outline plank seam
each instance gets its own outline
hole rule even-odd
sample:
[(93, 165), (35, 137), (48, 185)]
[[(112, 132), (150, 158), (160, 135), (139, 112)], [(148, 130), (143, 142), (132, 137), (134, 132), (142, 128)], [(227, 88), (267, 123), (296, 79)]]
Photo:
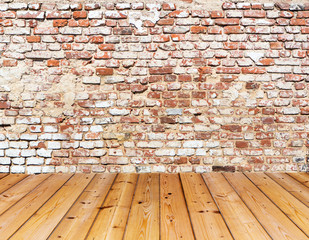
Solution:
[(228, 183), (232, 188), (236, 194), (237, 194), (240, 199), (244, 204), (247, 208), (252, 214), (257, 221), (269, 236), (272, 240), (273, 238), (263, 225), (257, 217), (253, 212), (248, 206), (246, 203), (235, 188), (234, 187), (226, 177), (225, 174), (223, 174), (221, 173)]
[(266, 175), (279, 185), (287, 192), (288, 192), (302, 203), (307, 207), (309, 206), (307, 205), (303, 202), (303, 201), (293, 194), (287, 189), (285, 188), (287, 187), (285, 187), (274, 179), (272, 176), (267, 173), (265, 173)]
[(56, 225), (49, 235), (48, 235), (47, 239), (49, 239), (51, 235), (52, 235), (55, 230), (63, 220), (75, 204), (78, 200), (85, 190), (90, 184), (94, 179), (97, 174), (94, 174), (94, 175), (87, 185), (85, 187), (78, 196), (70, 207), (66, 212), (61, 219)]
[(194, 238), (195, 239), (196, 239), (196, 235), (194, 230), (192, 221), (190, 212), (188, 206), (187, 200), (185, 196), (183, 185), (182, 180), (179, 173), (178, 172), (178, 177), (180, 182), (181, 188), (182, 193), (185, 201), (186, 207), (188, 214), (192, 230)]
[[(282, 213), (288, 217), (290, 221), (294, 223), (308, 238), (309, 236), (293, 221), (278, 205), (272, 200), (272, 199), (257, 186), (245, 173), (244, 175), (260, 190), (275, 206), (282, 212)], [(275, 184), (277, 184), (276, 181)], [(292, 196), (294, 197), (293, 194)]]
[[(36, 189), (43, 183), (49, 179), (52, 175), (52, 174), (40, 183), (34, 188), (30, 191), (24, 196), (12, 205), (2, 213), (1, 212), (0, 216), (4, 214), (6, 212), (11, 208), (14, 206), (23, 199), (31, 193)], [(3, 192), (4, 194), (7, 190)], [(23, 180), (26, 179), (25, 177)]]
[(100, 206), (99, 210), (96, 215), (84, 239), (85, 240), (87, 239), (91, 230), (93, 226), (96, 221), (97, 218), (99, 214), (102, 210), (102, 208), (110, 192), (110, 191), (114, 184), (119, 174), (117, 173), (112, 182), (109, 189), (108, 190), (105, 197), (102, 202)]
[(207, 184), (205, 180), (203, 175), (208, 173), (203, 173), (205, 174), (201, 174), (203, 180), (213, 200), (216, 205), (218, 210), (219, 210), (221, 216), (229, 231), (231, 236), (234, 240), (236, 240), (232, 233), (230, 228), (227, 223), (224, 216), (223, 215), (219, 207), (219, 206), (216, 201), (213, 195), (213, 194)]
[[(1, 192), (0, 193), (1, 194), (2, 194), (14, 186), (19, 183), (23, 180), (29, 177), (29, 175), (27, 176), (26, 177), (21, 179), (17, 182), (11, 186), (7, 189)], [(12, 175), (8, 175), (3, 178), (0, 179), (3, 180), (4, 180), (8, 177), (13, 175), (11, 174)], [(21, 175), (20, 173), (19, 175)], [(22, 175), (24, 175), (23, 173)]]
[(59, 187), (57, 191), (52, 194), (51, 197), (48, 198), (34, 213), (19, 227), (9, 238), (9, 239), (21, 228), (37, 213), (52, 197), (68, 182), (75, 174), (71, 174), (73, 175)]
[(134, 185), (134, 190), (131, 202), (130, 207), (128, 214), (128, 219), (127, 217), (125, 229), (122, 237), (122, 240), (124, 239), (126, 233), (129, 220), (131, 211), (132, 209), (133, 202), (135, 197), (136, 189), (140, 178), (138, 177), (140, 176), (138, 173), (137, 178), (137, 180), (135, 186)]

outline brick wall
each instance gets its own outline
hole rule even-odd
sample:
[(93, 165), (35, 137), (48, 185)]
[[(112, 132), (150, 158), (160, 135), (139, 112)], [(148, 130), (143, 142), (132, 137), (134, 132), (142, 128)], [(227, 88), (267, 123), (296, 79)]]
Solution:
[(214, 10), (195, 4), (185, 7), (171, 3), (158, 3), (154, 4), (134, 3), (45, 4), (29, 3), (0, 3), (0, 172), (24, 173), (59, 172), (177, 172), (194, 171), (198, 172), (219, 171), (308, 171), (307, 152), (309, 101), (308, 97), (309, 81), (309, 4), (294, 4), (224, 3), (221, 10)]

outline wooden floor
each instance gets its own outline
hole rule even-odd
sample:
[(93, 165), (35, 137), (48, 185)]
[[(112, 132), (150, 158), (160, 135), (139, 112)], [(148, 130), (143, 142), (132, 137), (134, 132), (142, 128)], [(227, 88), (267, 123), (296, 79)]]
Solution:
[(195, 239), (209, 239), (213, 240), (222, 239), (276, 239), (280, 240), (287, 239), (294, 240), (309, 239), (309, 173), (209, 173), (205, 174), (185, 173), (181, 174), (83, 174), (69, 175), (65, 174), (45, 175), (0, 175), (0, 239), (37, 240), (44, 239), (105, 239), (114, 240), (123, 239), (127, 240), (158, 239), (182, 239), (186, 240)]

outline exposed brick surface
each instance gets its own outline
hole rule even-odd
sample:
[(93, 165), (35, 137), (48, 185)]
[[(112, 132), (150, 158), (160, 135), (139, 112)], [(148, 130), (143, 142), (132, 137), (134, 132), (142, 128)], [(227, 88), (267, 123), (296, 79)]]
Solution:
[(171, 172), (191, 170), (196, 172), (215, 171), (308, 171), (308, 155), (309, 103), (308, 95), (309, 83), (309, 4), (267, 3), (223, 3), (221, 10), (208, 8), (203, 9), (190, 0), (182, 0), (190, 7), (184, 8), (172, 3), (113, 3), (109, 2), (77, 4), (14, 4), (0, 3), (0, 170), (4, 172), (32, 173), (35, 165), (35, 173), (90, 171), (97, 172), (108, 171), (112, 172), (131, 171), (146, 166), (150, 171)]

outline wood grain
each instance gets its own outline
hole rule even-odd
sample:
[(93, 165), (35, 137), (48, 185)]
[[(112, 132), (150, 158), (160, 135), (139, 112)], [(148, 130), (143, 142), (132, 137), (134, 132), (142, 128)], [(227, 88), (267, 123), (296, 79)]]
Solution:
[(122, 239), (125, 229), (135, 188), (136, 183), (138, 178), (136, 174), (118, 174), (118, 175), (103, 205), (100, 210), (90, 231), (87, 237), (88, 240), (118, 239)]
[(304, 185), (308, 187), (309, 189), (309, 175), (306, 173), (289, 173), (287, 174), (303, 184)]
[(103, 203), (108, 192), (115, 178), (116, 174), (110, 173), (112, 174), (97, 174), (76, 202), (62, 220), (57, 227), (52, 233), (48, 239), (66, 239), (64, 240), (73, 239), (71, 240), (85, 239), (86, 236), (100, 208)]
[(308, 237), (309, 235), (309, 208), (288, 192), (264, 173), (246, 173), (246, 176), (262, 191), (294, 222), (301, 229), (305, 232)]
[(41, 207), (32, 218), (27, 221), (11, 238), (13, 240), (27, 239), (46, 240), (55, 227), (66, 213), (84, 189), (87, 186), (94, 176), (94, 174), (75, 174), (69, 181), (62, 186), (60, 190)]
[(133, 201), (126, 230), (124, 238), (126, 240), (144, 240), (148, 239), (155, 240), (159, 240), (160, 236), (159, 225), (159, 198), (160, 200), (159, 191), (159, 174), (153, 173), (151, 174), (142, 174), (139, 176)]
[(0, 194), (7, 190), (11, 187), (13, 186), (20, 181), (29, 176), (25, 175), (26, 174), (11, 174), (6, 176), (1, 179), (0, 180)]
[(14, 205), (0, 216), (0, 234), (3, 239), (7, 239), (16, 231), (53, 195), (72, 175), (66, 174), (58, 174), (56, 175), (52, 175), (48, 180), (44, 182), (35, 189), (30, 193)]
[(160, 174), (160, 190), (161, 212), (161, 240), (176, 239), (185, 239), (187, 240), (194, 239), (194, 236), (186, 204), (178, 174)]
[(280, 239), (285, 240), (295, 239), (304, 240), (308, 237), (275, 205), (245, 176), (241, 173), (224, 173), (224, 175), (237, 192), (242, 199), (255, 216), (273, 239)]
[(267, 233), (254, 216), (251, 212), (246, 206), (221, 173), (204, 173), (203, 177), (211, 192), (232, 234), (235, 239), (271, 239)]
[(207, 239), (211, 240), (216, 239), (233, 239), (211, 195), (205, 184), (205, 183), (201, 175), (193, 173), (182, 173), (180, 175), (188, 208), (192, 223), (196, 239), (200, 240)]
[(49, 174), (43, 174), (39, 175), (32, 175), (26, 178), (25, 178), (10, 188), (1, 194), (0, 195), (0, 215), (17, 202), (25, 196), (50, 176)]
[(309, 207), (309, 188), (300, 183), (296, 180), (288, 175), (284, 173), (266, 173), (266, 175), (268, 175), (270, 177), (286, 190), (291, 194), (298, 199), (308, 207)]

